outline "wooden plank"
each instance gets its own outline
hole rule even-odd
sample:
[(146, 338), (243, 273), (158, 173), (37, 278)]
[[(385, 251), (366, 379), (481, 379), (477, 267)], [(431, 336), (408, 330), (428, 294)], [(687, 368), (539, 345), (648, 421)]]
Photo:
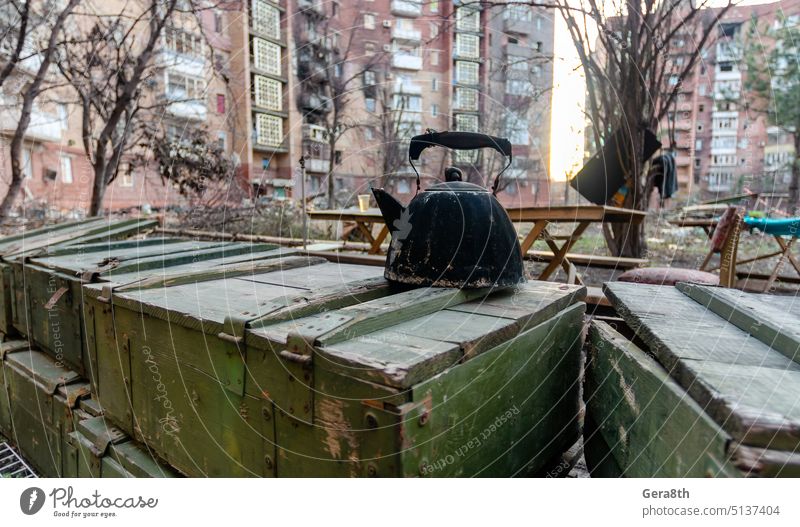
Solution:
[(578, 438), (581, 332), (584, 310), (584, 304), (575, 304), (539, 326), (531, 328), (499, 346), (412, 388), (413, 400), (400, 408), (402, 475), (409, 476), (444, 477), (479, 476), (487, 477), (522, 475), (538, 471), (567, 450)]
[[(619, 269), (628, 269), (647, 265), (649, 260), (645, 258), (635, 258), (617, 257), (595, 254), (580, 254), (567, 252), (565, 256), (569, 261), (575, 264), (596, 267)], [(548, 262), (553, 259), (553, 255), (552, 251), (535, 250), (529, 251), (525, 254), (525, 259), (543, 262)]]
[(779, 297), (749, 293), (725, 288), (714, 288), (692, 284), (678, 284), (677, 289), (689, 297), (772, 348), (778, 350), (791, 360), (800, 363), (800, 328), (797, 323), (800, 312), (800, 302), (794, 297)]
[(730, 448), (730, 454), (732, 461), (739, 469), (752, 476), (771, 477), (790, 477), (795, 478), (800, 477), (800, 455), (795, 451), (770, 450), (746, 446), (734, 442)]
[[(590, 324), (586, 389), (587, 419), (591, 419), (602, 438), (600, 452), (587, 453), (587, 457), (603, 458), (607, 454), (612, 455), (623, 476), (631, 477), (697, 477), (736, 476), (739, 472), (728, 462), (726, 449), (730, 438), (656, 361), (604, 322), (595, 320)], [(591, 438), (585, 442), (587, 449), (595, 448)]]
[(579, 222), (583, 221), (596, 222), (618, 222), (638, 224), (648, 215), (643, 211), (608, 206), (588, 205), (565, 205), (563, 206), (510, 208), (506, 209), (513, 222), (535, 222), (541, 220), (546, 220), (550, 222)]
[[(672, 286), (654, 286), (618, 283), (607, 283), (604, 290), (617, 311), (647, 344), (658, 360), (711, 417), (734, 438), (752, 446), (793, 450), (800, 444), (800, 421), (795, 406), (800, 394), (799, 365), (687, 297)], [(739, 382), (730, 382), (735, 377)]]
[(333, 263), (348, 264), (367, 265), (371, 266), (384, 267), (386, 262), (386, 256), (340, 251), (313, 251), (309, 250), (309, 255), (322, 257)]

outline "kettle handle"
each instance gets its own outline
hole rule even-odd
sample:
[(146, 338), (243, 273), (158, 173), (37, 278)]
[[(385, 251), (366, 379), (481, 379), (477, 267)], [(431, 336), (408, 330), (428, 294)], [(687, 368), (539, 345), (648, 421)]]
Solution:
[(413, 162), (419, 159), (422, 152), (427, 148), (433, 146), (441, 146), (457, 150), (473, 150), (483, 148), (491, 148), (508, 158), (508, 162), (501, 172), (497, 175), (492, 186), (493, 194), (496, 194), (500, 177), (510, 165), (512, 160), (512, 145), (508, 139), (475, 132), (443, 131), (445, 132), (431, 132), (412, 137), (410, 142), (408, 155), (409, 161), (417, 176), (417, 193), (420, 189), (420, 177)]

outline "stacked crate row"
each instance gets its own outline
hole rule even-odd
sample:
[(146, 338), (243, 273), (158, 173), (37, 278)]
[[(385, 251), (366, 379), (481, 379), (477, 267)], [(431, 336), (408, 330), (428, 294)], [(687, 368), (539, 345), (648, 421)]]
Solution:
[(0, 431), (14, 441), (42, 474), (93, 476), (397, 476), (510, 475), (541, 471), (578, 439), (580, 352), (584, 288), (532, 281), (515, 290), (400, 289), (383, 280), (381, 268), (337, 264), (269, 246), (142, 237), (149, 223), (103, 224), (99, 237), (87, 239), (82, 231), (98, 219), (77, 225), (75, 235), (54, 237), (49, 231), (27, 233), (24, 247), (10, 238), (0, 242), (3, 305)]

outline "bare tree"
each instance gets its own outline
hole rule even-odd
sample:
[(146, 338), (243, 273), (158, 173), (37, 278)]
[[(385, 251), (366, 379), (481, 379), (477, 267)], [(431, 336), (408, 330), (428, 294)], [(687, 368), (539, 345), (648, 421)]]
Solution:
[[(675, 100), (683, 82), (694, 71), (703, 50), (716, 33), (718, 20), (731, 8), (732, 2), (719, 9), (709, 10), (709, 0), (694, 2), (679, 0), (635, 2), (628, 0), (610, 4), (594, 0), (561, 0), (557, 7), (566, 21), (568, 29), (585, 71), (587, 87), (587, 111), (590, 116), (595, 143), (599, 145), (616, 130), (622, 130), (621, 158), (629, 188), (624, 205), (637, 210), (646, 210), (648, 181), (646, 163), (641, 154), (646, 130), (656, 128)], [(604, 233), (613, 254), (640, 257), (646, 252), (643, 225), (615, 224), (613, 228)], [(679, 53), (685, 58), (682, 65), (672, 59)]]
[(327, 146), (329, 150), (327, 192), (328, 207), (335, 207), (335, 172), (337, 163), (336, 148), (342, 138), (353, 129), (365, 126), (351, 115), (351, 103), (357, 99), (366, 72), (372, 71), (382, 60), (382, 54), (376, 53), (369, 55), (364, 54), (362, 34), (363, 24), (361, 2), (340, 11), (337, 17), (324, 15), (317, 10), (309, 9), (302, 12), (312, 20), (313, 34), (309, 33), (303, 17), (295, 17), (295, 34), (301, 36), (298, 48), (301, 83), (298, 104), (307, 121), (325, 128)]
[(149, 120), (141, 117), (160, 103), (147, 95), (156, 83), (158, 67), (153, 61), (165, 29), (182, 4), (177, 0), (149, 0), (137, 14), (128, 9), (122, 14), (114, 16), (93, 15), (86, 35), (76, 35), (67, 40), (68, 49), (59, 63), (60, 70), (76, 92), (82, 111), (82, 135), (83, 147), (93, 168), (94, 176), (90, 210), (91, 215), (100, 213), (106, 188), (118, 176), (124, 154), (138, 143), (137, 137), (145, 132)]
[(23, 58), (22, 54), (28, 37), (31, 15), (31, 0), (20, 2), (16, 0), (3, 0), (0, 4), (0, 42), (4, 43), (5, 48), (0, 56), (0, 87), (2, 87), (7, 78), (13, 73), (19, 62)]
[[(16, 57), (14, 64), (7, 64), (2, 73), (10, 66), (9, 73), (13, 70), (19, 60), (24, 41), (37, 35), (42, 35), (44, 40), (39, 51), (39, 65), (33, 74), (32, 78), (25, 83), (20, 93), (21, 101), (17, 126), (10, 144), (11, 172), (11, 179), (7, 193), (0, 205), (0, 217), (7, 216), (22, 186), (24, 175), (22, 163), (22, 148), (24, 139), (30, 124), (35, 101), (40, 95), (45, 86), (53, 61), (59, 51), (59, 38), (65, 23), (75, 8), (81, 0), (70, 0), (61, 10), (49, 10), (53, 7), (47, 4), (43, 6), (45, 10), (42, 16), (35, 35), (20, 30), (17, 44), (13, 53)], [(23, 10), (25, 14), (24, 21), (26, 25), (30, 14), (27, 2)]]

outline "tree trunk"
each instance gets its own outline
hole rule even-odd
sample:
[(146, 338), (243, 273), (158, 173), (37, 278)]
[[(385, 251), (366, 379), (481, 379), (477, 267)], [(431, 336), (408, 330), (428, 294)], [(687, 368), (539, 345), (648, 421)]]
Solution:
[(12, 179), (7, 193), (0, 205), (0, 217), (6, 217), (10, 211), (22, 186), (23, 174), (21, 163), (23, 141), (29, 126), (34, 103), (40, 92), (41, 86), (51, 64), (56, 45), (57, 37), (67, 17), (79, 2), (79, 0), (71, 0), (58, 15), (51, 28), (47, 46), (42, 55), (42, 60), (34, 78), (22, 93), (22, 106), (20, 110), (20, 117), (10, 147), (12, 174)]
[[(623, 206), (630, 209), (643, 211), (647, 210), (647, 200), (645, 194), (646, 183), (642, 177), (645, 161), (641, 156), (644, 142), (644, 131), (640, 124), (630, 123), (626, 128), (629, 132), (627, 141), (623, 141), (621, 147), (628, 150), (627, 156), (628, 164), (625, 171), (628, 175), (629, 187)], [(644, 221), (637, 225), (629, 223), (614, 223), (611, 227), (611, 236), (614, 242), (609, 244), (609, 248), (614, 256), (641, 258), (645, 255), (647, 250), (644, 232)]]
[(800, 127), (796, 127), (796, 130), (794, 134), (794, 142), (795, 156), (791, 168), (791, 177), (789, 187), (789, 211), (792, 216), (796, 216), (800, 207), (800, 159), (799, 155), (800, 151)]
[(328, 170), (327, 193), (328, 209), (335, 209), (334, 192), (334, 184), (335, 154), (336, 140), (331, 133), (331, 139), (329, 139), (329, 165)]
[(107, 185), (106, 164), (103, 159), (99, 164), (96, 165), (94, 172), (94, 178), (89, 213), (90, 216), (96, 216), (101, 214), (104, 197)]

